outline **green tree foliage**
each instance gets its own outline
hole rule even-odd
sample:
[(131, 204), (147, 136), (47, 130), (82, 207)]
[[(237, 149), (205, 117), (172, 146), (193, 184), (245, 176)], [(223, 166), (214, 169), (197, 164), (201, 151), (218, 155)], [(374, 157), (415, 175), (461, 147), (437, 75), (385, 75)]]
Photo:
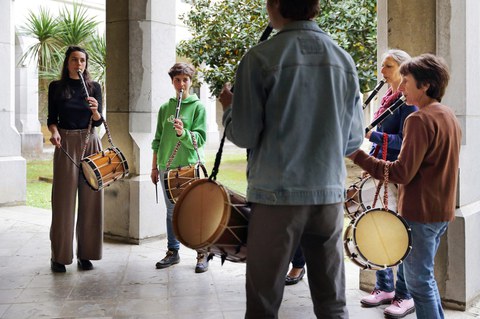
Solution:
[[(188, 58), (198, 69), (204, 73), (204, 79), (214, 96), (218, 95), (224, 83), (233, 81), (236, 69), (241, 58), (247, 50), (257, 43), (262, 32), (268, 24), (268, 18), (265, 8), (265, 0), (185, 0), (193, 7), (190, 11), (180, 17), (192, 34), (192, 39), (181, 41), (177, 47), (177, 54)], [(361, 88), (363, 92), (369, 91), (376, 83), (376, 0), (321, 0), (321, 14), (317, 17), (317, 21), (322, 29), (328, 33), (345, 49), (351, 54), (355, 61), (358, 69)]]

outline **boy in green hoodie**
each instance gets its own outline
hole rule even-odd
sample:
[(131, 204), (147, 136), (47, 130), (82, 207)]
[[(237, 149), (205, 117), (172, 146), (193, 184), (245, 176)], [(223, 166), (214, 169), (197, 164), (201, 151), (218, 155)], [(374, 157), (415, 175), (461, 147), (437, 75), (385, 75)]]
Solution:
[[(183, 63), (176, 63), (168, 72), (177, 95), (159, 107), (156, 132), (152, 144), (153, 153), (151, 179), (154, 184), (158, 183), (160, 178), (163, 179), (167, 163), (178, 141), (182, 142), (169, 168), (174, 168), (196, 163), (198, 158), (193, 145), (192, 133), (196, 141), (201, 162), (205, 162), (203, 149), (206, 139), (206, 117), (205, 108), (195, 93), (190, 94), (195, 69), (191, 64)], [(163, 181), (161, 182), (167, 210), (166, 222), (167, 232), (167, 252), (165, 257), (155, 264), (157, 269), (162, 269), (178, 263), (180, 259), (178, 252), (180, 243), (175, 236), (172, 223), (173, 210), (174, 206), (168, 198)], [(197, 262), (194, 272), (199, 273), (208, 271), (208, 257), (204, 252), (197, 251)], [(179, 116), (175, 118), (178, 100), (180, 96), (180, 92), (182, 92)]]

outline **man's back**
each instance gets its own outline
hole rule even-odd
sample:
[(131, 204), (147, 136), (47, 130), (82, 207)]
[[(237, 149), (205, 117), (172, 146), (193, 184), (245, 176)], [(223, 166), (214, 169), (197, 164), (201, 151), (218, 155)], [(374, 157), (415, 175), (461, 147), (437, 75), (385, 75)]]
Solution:
[(270, 204), (325, 204), (343, 201), (344, 181), (346, 173), (342, 157), (360, 147), (363, 140), (363, 115), (361, 111), (358, 82), (355, 66), (350, 56), (337, 45), (311, 21), (297, 21), (289, 24), (271, 39), (251, 49), (244, 58), (237, 73), (233, 113), (232, 132), (228, 137), (236, 144), (250, 149), (248, 172), (249, 186), (247, 196), (249, 201)]

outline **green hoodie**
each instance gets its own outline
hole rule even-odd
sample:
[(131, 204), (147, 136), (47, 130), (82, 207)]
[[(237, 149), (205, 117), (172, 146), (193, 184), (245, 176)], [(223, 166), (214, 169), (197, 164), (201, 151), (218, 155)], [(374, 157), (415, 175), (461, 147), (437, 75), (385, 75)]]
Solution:
[(194, 149), (192, 139), (190, 132), (194, 134), (197, 144), (200, 156), (201, 162), (205, 162), (204, 157), (203, 146), (206, 141), (206, 115), (205, 108), (195, 93), (182, 100), (180, 110), (180, 118), (183, 122), (184, 126), (184, 132), (182, 136), (177, 137), (173, 125), (177, 103), (177, 98), (172, 98), (160, 107), (158, 115), (156, 132), (152, 144), (152, 149), (157, 155), (157, 164), (160, 170), (165, 170), (168, 161), (178, 141), (182, 142), (179, 149), (170, 167), (171, 169), (198, 162), (198, 157)]

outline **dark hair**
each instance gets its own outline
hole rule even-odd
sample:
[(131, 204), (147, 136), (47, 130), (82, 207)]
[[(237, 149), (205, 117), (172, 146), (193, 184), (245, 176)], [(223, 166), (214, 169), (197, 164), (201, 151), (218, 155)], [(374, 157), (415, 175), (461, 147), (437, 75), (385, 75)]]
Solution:
[(83, 71), (82, 75), (84, 79), (89, 95), (92, 95), (94, 87), (88, 70), (88, 64), (89, 56), (85, 49), (81, 47), (77, 46), (69, 46), (66, 50), (62, 68), (61, 75), (60, 83), (63, 88), (63, 97), (67, 98), (71, 98), (71, 93), (69, 88), (67, 84), (67, 81), (69, 78), (68, 62), (71, 54), (78, 51), (84, 53), (86, 57), (86, 61), (85, 68)]
[[(295, 0), (278, 0), (280, 5), (279, 9), (280, 13), (283, 17), (287, 19), (298, 20), (311, 20), (319, 14), (320, 10), (319, 0), (301, 0), (303, 1)], [(273, 0), (268, 0), (268, 4), (272, 4)]]
[(423, 85), (430, 85), (426, 92), (426, 95), (440, 102), (444, 94), (450, 78), (448, 68), (443, 58), (438, 57), (432, 54), (424, 54), (413, 58), (401, 64), (400, 68), (400, 72), (403, 76), (411, 74), (416, 81), (417, 88), (419, 88)]
[(195, 69), (193, 65), (187, 63), (179, 62), (180, 63), (176, 63), (169, 69), (168, 73), (172, 81), (174, 77), (178, 75), (188, 75), (192, 80), (195, 73)]

